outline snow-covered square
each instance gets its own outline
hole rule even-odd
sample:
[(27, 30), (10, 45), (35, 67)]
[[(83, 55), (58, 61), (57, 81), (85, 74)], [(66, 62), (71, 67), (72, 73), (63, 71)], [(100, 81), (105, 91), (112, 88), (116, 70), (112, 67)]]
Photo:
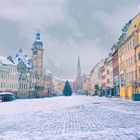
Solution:
[(87, 96), (72, 96), (70, 97), (59, 97), (39, 99), (16, 100), (11, 102), (0, 103), (0, 140), (136, 140), (140, 139), (140, 102), (135, 102), (133, 101), (114, 98), (97, 97)]

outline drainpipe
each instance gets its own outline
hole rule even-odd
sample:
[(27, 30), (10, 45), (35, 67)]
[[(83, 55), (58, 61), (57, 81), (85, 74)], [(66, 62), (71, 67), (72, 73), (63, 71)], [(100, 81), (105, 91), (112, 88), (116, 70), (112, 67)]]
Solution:
[[(138, 73), (137, 68), (137, 59), (136, 48), (138, 47), (138, 43), (137, 45), (135, 41), (134, 39), (134, 45), (135, 53), (135, 63), (136, 71), (136, 75), (135, 79), (136, 77), (135, 88), (135, 94), (137, 91), (136, 85), (138, 85), (138, 76), (137, 71)], [(136, 39), (136, 35), (137, 35), (135, 31), (134, 34), (134, 38), (135, 40)]]

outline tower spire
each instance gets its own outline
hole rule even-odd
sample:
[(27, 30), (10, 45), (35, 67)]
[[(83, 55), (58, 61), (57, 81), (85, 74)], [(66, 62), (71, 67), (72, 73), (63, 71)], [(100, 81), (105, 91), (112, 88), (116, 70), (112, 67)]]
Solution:
[(80, 61), (80, 57), (78, 56), (77, 70), (77, 74), (75, 84), (75, 89), (76, 93), (78, 93), (82, 92), (82, 86), (83, 88), (82, 83), (81, 69)]
[(78, 55), (78, 59), (77, 70), (77, 77), (81, 76), (81, 68), (80, 61), (80, 57)]
[(36, 35), (36, 40), (40, 40), (40, 33), (38, 29)]
[(78, 63), (77, 68), (79, 69), (80, 68), (81, 70), (80, 61), (80, 57), (78, 55)]

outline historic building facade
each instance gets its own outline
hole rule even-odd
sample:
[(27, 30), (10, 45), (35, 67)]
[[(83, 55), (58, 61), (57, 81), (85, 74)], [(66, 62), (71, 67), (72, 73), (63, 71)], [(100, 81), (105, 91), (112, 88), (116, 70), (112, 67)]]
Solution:
[(36, 34), (36, 38), (33, 44), (32, 51), (32, 64), (33, 70), (35, 73), (36, 82), (35, 85), (36, 97), (40, 97), (44, 96), (44, 77), (43, 62), (43, 51), (44, 51), (43, 47), (43, 43), (40, 38), (40, 34), (38, 31)]
[(7, 58), (16, 65), (19, 77), (18, 78), (18, 89), (17, 93), (16, 98), (34, 98), (35, 96), (35, 84), (36, 80), (35, 77), (35, 73), (33, 71), (32, 66), (31, 59), (29, 59), (27, 55), (21, 50), (23, 49), (20, 49), (16, 54), (16, 55), (12, 57), (10, 56)]
[(132, 93), (139, 92), (137, 91), (138, 83), (139, 83), (137, 79), (138, 75), (138, 67), (137, 67), (139, 64), (138, 58), (139, 56), (138, 51), (139, 53), (138, 40), (138, 29), (140, 21), (140, 14), (139, 14), (136, 16), (127, 23), (124, 27), (126, 34), (126, 35), (123, 41), (119, 45), (119, 51), (118, 49), (119, 55), (119, 65), (120, 83), (120, 96), (124, 98), (130, 98), (132, 97)]
[(52, 96), (53, 90), (54, 92), (53, 81), (53, 74), (47, 69), (45, 70), (44, 81), (44, 92), (45, 96)]
[(18, 78), (18, 88), (16, 97), (19, 98), (38, 98), (47, 96), (45, 92), (44, 91), (44, 80), (43, 61), (43, 43), (40, 39), (40, 34), (38, 31), (36, 34), (36, 38), (33, 44), (32, 51), (32, 59), (29, 59), (27, 55), (24, 53), (23, 52), (21, 48), (18, 52), (17, 52), (15, 56), (11, 57), (10, 55), (8, 58), (9, 60), (16, 65), (19, 77)]
[(106, 69), (106, 86), (105, 84), (106, 88), (106, 94), (109, 95), (107, 94), (114, 95), (113, 86), (113, 69), (112, 56), (110, 53), (109, 55), (106, 59), (105, 61)]
[(90, 80), (91, 82), (92, 94), (96, 93), (94, 94), (99, 94), (99, 71), (100, 67), (104, 64), (104, 60), (102, 60), (102, 61), (98, 63), (95, 65), (90, 73)]
[(0, 57), (0, 92), (9, 92), (14, 93), (15, 97), (16, 96), (18, 89), (19, 85), (18, 84), (18, 79), (19, 75), (18, 74), (16, 65), (14, 64), (6, 58), (5, 58), (1, 56)]
[(90, 75), (84, 75), (83, 78), (83, 93), (81, 94), (91, 94), (93, 89), (92, 88), (90, 79)]
[(115, 49), (111, 51), (113, 51), (112, 54), (112, 63), (113, 65), (112, 64), (113, 68), (113, 81), (114, 93), (115, 95), (119, 95), (119, 67), (118, 52), (118, 45), (115, 45), (113, 49)]

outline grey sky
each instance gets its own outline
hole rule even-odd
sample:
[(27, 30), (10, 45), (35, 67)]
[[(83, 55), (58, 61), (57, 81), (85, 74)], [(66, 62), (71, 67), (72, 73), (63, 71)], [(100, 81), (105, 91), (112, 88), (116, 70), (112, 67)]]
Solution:
[(108, 54), (112, 46), (117, 40), (121, 32), (121, 27), (140, 11), (140, 0), (0, 0), (0, 40), (1, 44), (0, 51), (0, 55), (6, 56), (9, 54), (14, 54), (19, 48), (23, 48), (24, 52), (31, 56), (31, 50), (32, 44), (34, 40), (34, 35), (38, 27), (40, 27), (41, 37), (44, 42), (44, 46), (45, 50), (44, 55), (45, 66), (57, 76), (64, 78), (75, 78), (76, 74), (76, 67), (78, 54), (81, 59), (82, 72), (89, 73), (92, 68), (100, 59), (105, 58)]

